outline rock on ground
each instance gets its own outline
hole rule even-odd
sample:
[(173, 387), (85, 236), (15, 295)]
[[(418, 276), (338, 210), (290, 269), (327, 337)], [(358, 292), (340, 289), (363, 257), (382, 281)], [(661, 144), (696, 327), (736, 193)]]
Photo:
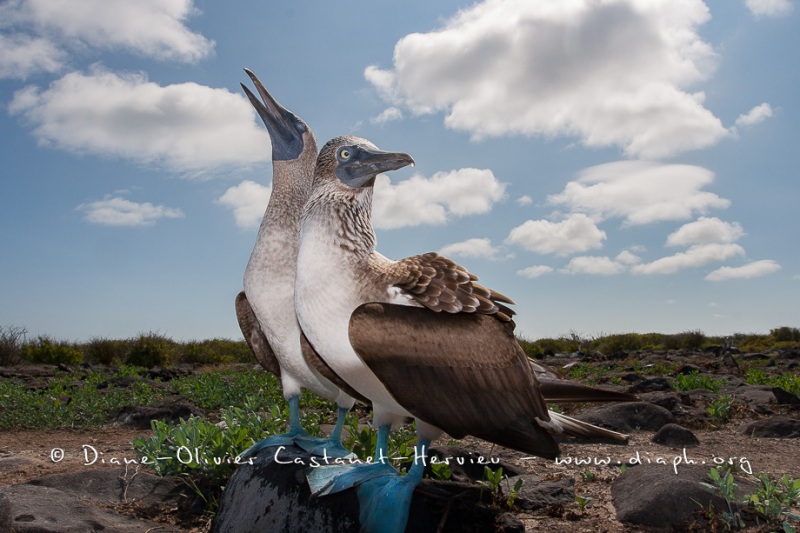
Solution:
[(610, 428), (617, 431), (626, 432), (637, 430), (657, 431), (663, 426), (674, 421), (672, 413), (666, 408), (646, 402), (628, 402), (608, 405), (585, 410), (575, 418), (592, 424)]
[[(240, 465), (227, 484), (211, 529), (212, 533), (236, 532), (242, 533), (314, 531), (320, 533), (347, 533), (359, 531), (359, 505), (355, 491), (351, 489), (318, 498), (312, 498), (305, 476), (306, 469), (312, 464), (312, 455), (297, 448), (267, 448), (254, 458), (251, 464)], [(489, 498), (489, 492), (475, 485), (425, 479), (413, 495), (409, 523), (406, 531), (420, 533), (440, 531), (447, 532), (483, 532), (487, 531), (508, 532), (519, 531), (521, 524), (507, 517), (499, 521), (500, 510), (486, 505), (481, 501)]]
[(692, 431), (677, 424), (671, 423), (665, 425), (652, 437), (651, 441), (658, 444), (677, 447), (682, 446), (694, 446), (699, 444), (699, 440)]
[(800, 420), (798, 420), (784, 416), (775, 416), (770, 418), (753, 422), (746, 424), (739, 429), (740, 433), (753, 437), (774, 438), (800, 438)]
[[(718, 491), (705, 486), (700, 482), (710, 482), (708, 478), (709, 467), (700, 465), (678, 465), (676, 474), (672, 465), (641, 465), (629, 468), (612, 483), (611, 491), (617, 519), (628, 524), (646, 527), (680, 531), (685, 530), (698, 519), (701, 506), (707, 508), (711, 504), (718, 513), (727, 509), (727, 504)], [(736, 497), (743, 497), (746, 492), (743, 480), (737, 480), (739, 487)]]

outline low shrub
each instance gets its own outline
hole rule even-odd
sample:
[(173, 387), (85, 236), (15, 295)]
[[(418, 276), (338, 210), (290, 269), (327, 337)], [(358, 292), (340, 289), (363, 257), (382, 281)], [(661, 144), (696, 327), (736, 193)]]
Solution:
[(56, 341), (46, 336), (40, 336), (34, 341), (23, 345), (21, 352), (21, 356), (28, 361), (39, 364), (59, 364), (72, 365), (81, 363), (83, 360), (83, 354), (69, 343), (60, 341)]
[(22, 349), (27, 331), (24, 328), (15, 326), (0, 326), (0, 366), (8, 366), (18, 364), (22, 361)]

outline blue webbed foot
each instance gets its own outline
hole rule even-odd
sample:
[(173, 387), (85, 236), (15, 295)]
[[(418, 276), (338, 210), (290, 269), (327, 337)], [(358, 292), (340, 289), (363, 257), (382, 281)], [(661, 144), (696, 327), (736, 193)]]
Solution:
[[(421, 455), (417, 456), (415, 448), (415, 460), (407, 475), (401, 477), (394, 468), (383, 460), (370, 464), (341, 465), (311, 468), (306, 474), (313, 496), (322, 496), (355, 487), (357, 491), (360, 507), (359, 517), (361, 525), (361, 531), (367, 533), (403, 533), (408, 522), (411, 501), (414, 490), (421, 481), (425, 467), (425, 457), (429, 441), (421, 439), (417, 446), (421, 448)], [(376, 457), (383, 459), (386, 452), (389, 426), (379, 428)]]
[(381, 477), (369, 480), (359, 486), (357, 490), (360, 507), (359, 517), (361, 525), (361, 531), (369, 533), (403, 533), (408, 522), (412, 496), (415, 488), (421, 480), (409, 474), (405, 476)]
[(359, 486), (368, 481), (380, 477), (395, 477), (399, 475), (395, 469), (387, 463), (378, 462), (369, 464), (338, 465), (322, 466), (309, 468), (305, 474), (313, 496), (323, 496)]

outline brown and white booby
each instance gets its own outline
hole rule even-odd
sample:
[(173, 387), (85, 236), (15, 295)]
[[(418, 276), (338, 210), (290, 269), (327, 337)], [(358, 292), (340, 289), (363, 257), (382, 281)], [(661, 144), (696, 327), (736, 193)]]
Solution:
[[(377, 174), (413, 164), (413, 159), (405, 153), (383, 152), (367, 140), (351, 137), (338, 137), (328, 142), (318, 155), (313, 192), (304, 209), (301, 224), (295, 297), (297, 315), (304, 334), (319, 356), (346, 385), (373, 402), (374, 424), (379, 428), (376, 458), (385, 458), (389, 429), (406, 417), (414, 417), (419, 437), (419, 456), (425, 456), (427, 446), (444, 431), (456, 438), (471, 435), (536, 456), (554, 459), (560, 451), (553, 436), (596, 437), (624, 442), (626, 436), (548, 411), (531, 364), (514, 337), (509, 298), (478, 285), (476, 277), (452, 261), (433, 253), (393, 261), (378, 253), (371, 218), (373, 185)], [(361, 508), (361, 526), (367, 531), (404, 531), (412, 489), (421, 480), (424, 464), (417, 460), (405, 477), (395, 477), (381, 464), (370, 465), (338, 475), (322, 468), (312, 469), (306, 474), (316, 494), (325, 494), (357, 485)]]
[[(319, 451), (324, 447), (329, 456), (342, 457), (350, 454), (341, 444), (341, 433), (346, 414), (355, 401), (305, 362), (301, 346), (301, 332), (294, 309), (294, 291), (300, 215), (311, 190), (317, 151), (317, 143), (312, 131), (303, 120), (279, 104), (250, 70), (245, 69), (261, 97), (261, 101), (242, 83), (242, 87), (267, 128), (271, 139), (273, 170), (272, 191), (244, 277), (244, 290), (237, 295), (235, 307), (238, 321), (244, 337), (260, 364), (280, 378), (284, 394), (290, 405), (290, 427), (287, 434), (268, 437), (248, 449), (242, 456), (249, 456), (268, 446), (297, 444), (306, 449)], [(329, 440), (325, 441), (313, 437), (303, 430), (299, 416), (299, 398), (302, 387), (327, 399), (336, 401), (339, 407), (337, 422)]]

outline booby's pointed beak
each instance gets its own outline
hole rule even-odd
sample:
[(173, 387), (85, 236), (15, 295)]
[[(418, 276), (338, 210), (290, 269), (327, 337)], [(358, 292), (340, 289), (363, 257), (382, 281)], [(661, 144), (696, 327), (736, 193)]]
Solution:
[(243, 83), (241, 86), (263, 121), (269, 133), (272, 146), (272, 160), (292, 160), (298, 158), (304, 147), (303, 134), (308, 131), (308, 127), (303, 120), (277, 102), (267, 90), (253, 72), (245, 68), (246, 72), (253, 82), (262, 100), (259, 100)]
[(374, 177), (381, 173), (399, 169), (415, 163), (410, 155), (400, 152), (390, 152), (369, 148), (362, 146), (358, 146), (347, 160), (340, 160), (336, 173), (340, 180), (353, 188), (357, 188), (374, 185)]

